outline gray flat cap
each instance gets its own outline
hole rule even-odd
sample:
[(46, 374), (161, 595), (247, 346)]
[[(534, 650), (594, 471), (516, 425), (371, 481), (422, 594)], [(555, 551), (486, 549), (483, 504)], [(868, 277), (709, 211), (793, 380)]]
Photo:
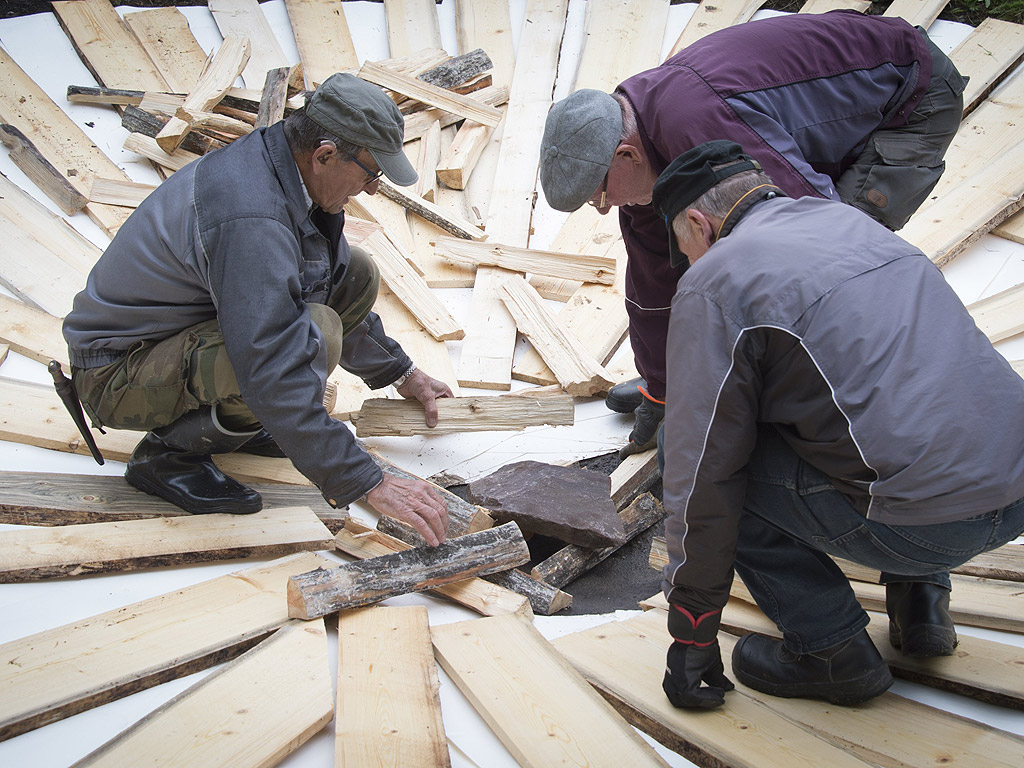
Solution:
[(552, 208), (562, 211), (574, 211), (584, 205), (596, 192), (609, 168), (620, 139), (622, 128), (621, 110), (617, 101), (609, 94), (593, 89), (583, 89), (573, 93), (553, 106), (547, 116), (541, 149), (540, 181), (546, 200)]

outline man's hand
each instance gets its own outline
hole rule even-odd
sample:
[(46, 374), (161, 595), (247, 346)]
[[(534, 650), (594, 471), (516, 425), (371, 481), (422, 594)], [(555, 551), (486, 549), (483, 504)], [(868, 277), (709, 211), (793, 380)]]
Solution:
[(632, 454), (638, 453), (655, 447), (657, 439), (657, 431), (665, 415), (665, 406), (662, 402), (655, 400), (641, 388), (640, 390), (644, 397), (643, 402), (635, 409), (635, 424), (629, 436), (629, 442), (619, 452), (620, 459)]
[(427, 375), (417, 368), (412, 372), (404, 383), (397, 391), (405, 399), (417, 399), (423, 406), (425, 410), (425, 422), (428, 427), (435, 427), (438, 419), (438, 412), (435, 399), (445, 397), (453, 397), (453, 393), (448, 385)]
[(399, 478), (385, 473), (380, 484), (366, 494), (366, 500), (379, 512), (397, 519), (410, 525), (418, 531), (431, 546), (435, 546), (445, 541), (448, 527), (448, 513), (444, 501), (434, 488), (422, 480), (411, 478)]
[[(668, 626), (674, 641), (667, 654), (667, 667), (663, 682), (663, 689), (673, 706), (680, 708), (714, 708), (724, 704), (724, 693), (734, 689), (734, 685), (725, 675), (717, 635), (722, 611), (707, 612), (695, 618), (690, 612), (675, 603), (670, 608)], [(702, 687), (702, 681), (708, 685)]]

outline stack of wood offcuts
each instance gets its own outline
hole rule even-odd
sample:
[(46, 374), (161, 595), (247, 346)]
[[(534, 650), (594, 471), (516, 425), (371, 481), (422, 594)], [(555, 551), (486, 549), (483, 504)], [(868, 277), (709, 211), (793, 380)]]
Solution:
[[(110, 476), (0, 471), (0, 582), (110, 579), (109, 606), (96, 614), (69, 605), (70, 624), (51, 620), (0, 645), (0, 750), (48, 725), (166, 683), (178, 691), (140, 719), (129, 714), (115, 736), (73, 753), (81, 766), (311, 764), (299, 747), (330, 725), (336, 766), (560, 765), (863, 766), (1021, 766), (1022, 736), (890, 692), (857, 709), (769, 697), (739, 686), (715, 712), (675, 711), (660, 689), (668, 640), (664, 599), (653, 595), (642, 612), (548, 641), (535, 620), (572, 605), (567, 586), (617, 549), (568, 544), (527, 571), (530, 555), (521, 529), (439, 487), (451, 517), (450, 541), (432, 549), (400, 522), (383, 518), (374, 526), (329, 506), (288, 460), (229, 454), (216, 458), (223, 470), (259, 489), (266, 507), (259, 514), (191, 516)], [(68, 362), (59, 324), (102, 249), (68, 222), (87, 218), (109, 238), (158, 184), (134, 182), (111, 156), (149, 165), (158, 182), (198, 157), (281, 120), (330, 74), (346, 70), (387, 90), (406, 117), (406, 151), (419, 168), (418, 185), (361, 195), (347, 206), (346, 237), (372, 254), (383, 279), (376, 311), (420, 368), (449, 384), (458, 397), (442, 401), (435, 435), (573, 424), (576, 403), (636, 374), (630, 363), (612, 363), (628, 331), (623, 296), (625, 252), (615, 216), (600, 217), (587, 206), (568, 217), (544, 248), (533, 247), (540, 137), (558, 78), (607, 91), (631, 74), (661, 63), (669, 0), (445, 0), (384, 0), (389, 57), (361, 61), (355, 43), (364, 3), (329, 0), (210, 0), (207, 14), (221, 41), (205, 51), (178, 8), (116, 11), (108, 0), (54, 1), (53, 15), (95, 82), (67, 82), (67, 102), (100, 105), (121, 125), (123, 146), (99, 146), (5, 50), (0, 49), (0, 139), (32, 193), (0, 174), (0, 361), (11, 351), (36, 363)], [(1024, 91), (1024, 27), (989, 20), (970, 33), (951, 55), (970, 80), (963, 121), (938, 188), (901, 233), (943, 267), (988, 232), (1023, 243)], [(999, 638), (1024, 632), (1024, 555), (1013, 543), (954, 574), (953, 609), (957, 624), (996, 631), (991, 640), (965, 632), (953, 658), (906, 660), (889, 647), (878, 576), (844, 563), (872, 622), (870, 631), (896, 676), (973, 701), (1000, 724), (1024, 708), (1024, 650)], [(0, 376), (0, 440), (60, 452), (89, 454), (53, 388)], [(362, 382), (338, 369), (332, 374), (324, 406), (365, 438), (426, 434), (418, 404), (373, 396)], [(665, 511), (647, 489), (657, 478), (656, 456), (650, 452), (626, 458), (611, 475), (609, 495), (630, 539), (661, 519)], [(221, 575), (123, 601), (116, 598), (119, 575), (234, 560)], [(968, 306), (994, 343), (1024, 332), (1023, 284)], [(694, 6), (672, 52), (715, 29), (749, 20), (761, 2), (719, 0)], [(449, 678), (509, 754), (479, 757), (450, 711), (440, 681)], [(738, 581), (723, 620), (723, 657), (745, 631), (776, 633)], [(107, 459), (125, 461), (142, 434), (114, 430), (96, 437)], [(945, 3), (895, 1), (888, 11), (928, 28)], [(286, 57), (264, 12), (282, 4), (299, 61)], [(578, 59), (560, 59), (562, 39), (582, 12), (585, 33)], [(471, 291), (468, 327), (459, 323), (443, 299), (447, 288)], [(808, 0), (803, 12), (866, 7), (862, 0)], [(440, 19), (454, 18), (458, 56), (442, 47)], [(384, 472), (405, 478), (413, 474), (381, 453), (372, 454)], [(657, 541), (651, 566), (666, 562)], [(491, 392), (462, 397), (460, 387)], [(512, 392), (514, 380), (536, 386)]]

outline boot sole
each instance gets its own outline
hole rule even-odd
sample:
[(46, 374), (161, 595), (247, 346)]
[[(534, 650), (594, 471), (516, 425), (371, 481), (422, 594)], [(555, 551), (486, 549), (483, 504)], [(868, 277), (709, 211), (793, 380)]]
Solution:
[(129, 466), (124, 475), (126, 481), (134, 487), (146, 493), (161, 498), (191, 514), (211, 514), (218, 513), (241, 514), (252, 514), (258, 512), (262, 509), (262, 498), (257, 495), (256, 501), (249, 504), (229, 503), (225, 504), (207, 503), (200, 506), (189, 504), (187, 498), (168, 493), (165, 488), (151, 482), (146, 476), (133, 472)]
[(870, 700), (887, 690), (894, 682), (888, 666), (882, 666), (857, 679), (840, 683), (795, 683), (783, 684), (760, 679), (734, 667), (733, 672), (741, 683), (761, 692), (774, 696), (785, 698), (809, 698), (822, 699), (830, 703), (841, 706), (854, 706)]
[(903, 632), (897, 627), (890, 623), (889, 632), (889, 641), (892, 646), (901, 652), (904, 657), (915, 658), (930, 658), (953, 655), (958, 642), (955, 630), (939, 625), (920, 625), (914, 626), (907, 632), (905, 638)]

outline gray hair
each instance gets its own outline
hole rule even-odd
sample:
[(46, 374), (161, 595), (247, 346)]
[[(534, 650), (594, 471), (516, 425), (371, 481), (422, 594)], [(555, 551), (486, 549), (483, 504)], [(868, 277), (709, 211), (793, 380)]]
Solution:
[[(293, 153), (304, 154), (312, 152), (325, 141), (332, 142), (340, 153), (344, 155), (356, 155), (361, 151), (362, 147), (339, 137), (321, 126), (310, 118), (303, 107), (292, 111), (283, 121), (283, 127), (286, 139)], [(312, 92), (305, 92), (307, 103)]]
[(639, 140), (639, 131), (637, 118), (632, 106), (628, 99), (623, 93), (617, 91), (611, 94), (613, 98), (617, 101), (620, 107), (622, 118), (622, 128), (620, 136), (620, 143), (629, 141), (634, 139)]
[(696, 209), (708, 216), (719, 218), (725, 217), (742, 197), (755, 188), (762, 185), (773, 185), (770, 177), (762, 171), (752, 170), (734, 174), (725, 179), (707, 191), (687, 207)]

